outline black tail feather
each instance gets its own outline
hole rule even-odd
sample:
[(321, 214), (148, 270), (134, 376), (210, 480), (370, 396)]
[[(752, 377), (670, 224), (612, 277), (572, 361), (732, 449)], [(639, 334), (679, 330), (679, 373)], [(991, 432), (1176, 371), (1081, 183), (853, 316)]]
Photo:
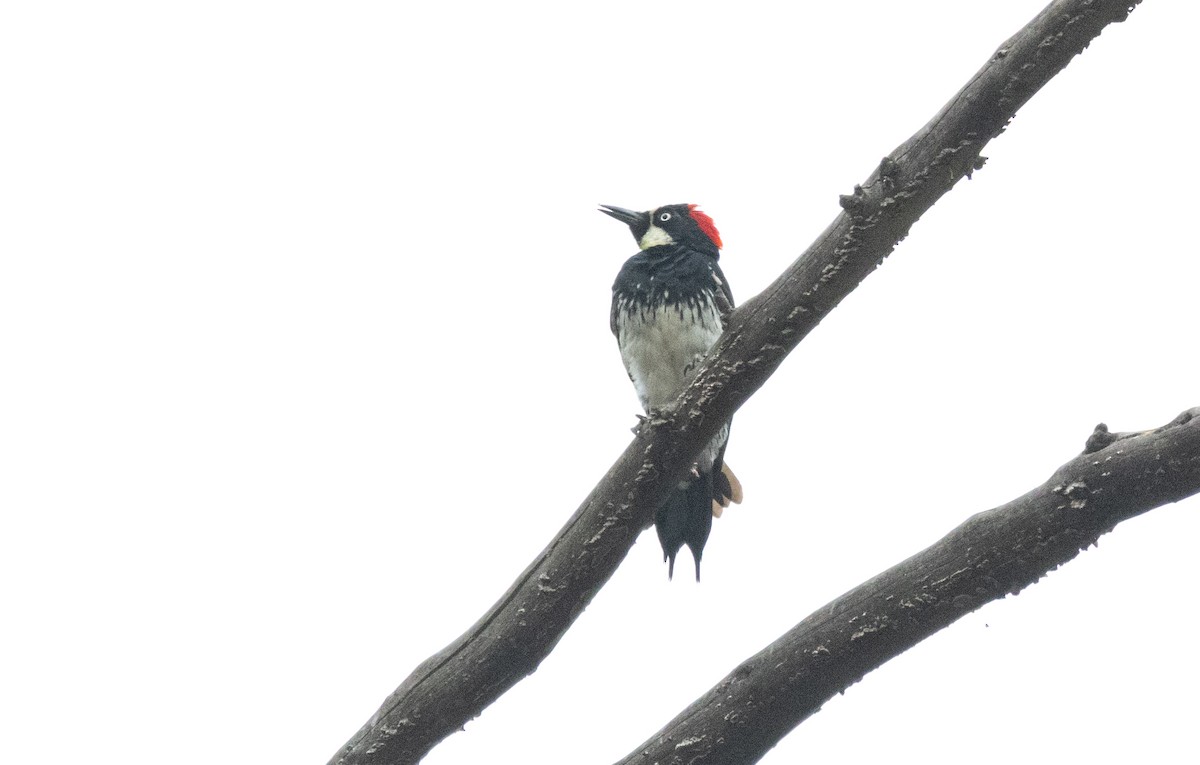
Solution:
[(672, 579), (675, 558), (682, 546), (686, 545), (692, 553), (695, 562), (696, 578), (699, 582), (701, 557), (711, 529), (712, 517), (713, 477), (711, 473), (703, 473), (700, 477), (675, 490), (656, 514), (656, 529), (664, 554), (664, 560), (669, 563), (668, 577)]

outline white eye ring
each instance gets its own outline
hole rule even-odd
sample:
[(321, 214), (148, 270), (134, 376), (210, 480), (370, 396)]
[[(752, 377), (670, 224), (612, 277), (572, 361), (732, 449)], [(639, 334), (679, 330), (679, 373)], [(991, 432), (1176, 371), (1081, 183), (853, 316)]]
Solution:
[(670, 220), (672, 216), (669, 212), (663, 212), (659, 217), (660, 221), (665, 222)]

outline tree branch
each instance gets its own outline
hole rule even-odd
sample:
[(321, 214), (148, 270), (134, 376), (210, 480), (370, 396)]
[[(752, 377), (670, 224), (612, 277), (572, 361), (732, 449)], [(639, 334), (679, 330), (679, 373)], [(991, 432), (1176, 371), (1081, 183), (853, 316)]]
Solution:
[(747, 763), (757, 761), (792, 729), (870, 671), (986, 603), (1020, 591), (1094, 543), (1117, 524), (1158, 506), (1200, 493), (1200, 409), (1189, 409), (1163, 428), (1139, 433), (1110, 435), (1104, 425), (1098, 425), (1084, 452), (1058, 469), (1044, 484), (1003, 506), (973, 516), (934, 545), (818, 609), (775, 642), (742, 664), (618, 765), (641, 763)]
[(915, 221), (962, 177), (982, 166), (981, 148), (1002, 130), (1018, 109), (1110, 23), (1124, 20), (1135, 1), (1063, 0), (1052, 4), (996, 52), (980, 72), (925, 127), (886, 158), (868, 180), (842, 199), (843, 213), (773, 285), (737, 310), (718, 344), (672, 411), (648, 424), (558, 534), (481, 619), (454, 642), (419, 666), (330, 762), (341, 765), (413, 763), (538, 666), (619, 565), (670, 490), (717, 431), (781, 363), (784, 357), (891, 252)]

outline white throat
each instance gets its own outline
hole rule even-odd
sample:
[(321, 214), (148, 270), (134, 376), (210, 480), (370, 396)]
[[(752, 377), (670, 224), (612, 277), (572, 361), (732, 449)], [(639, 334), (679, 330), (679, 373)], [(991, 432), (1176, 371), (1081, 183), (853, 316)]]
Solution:
[(639, 241), (639, 247), (643, 250), (656, 246), (669, 245), (674, 244), (675, 240), (663, 229), (652, 224)]

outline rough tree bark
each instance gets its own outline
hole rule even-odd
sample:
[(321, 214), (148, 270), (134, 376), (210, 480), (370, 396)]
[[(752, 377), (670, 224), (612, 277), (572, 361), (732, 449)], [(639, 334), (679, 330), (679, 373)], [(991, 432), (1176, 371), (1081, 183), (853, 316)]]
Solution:
[(934, 545), (886, 571), (817, 610), (770, 645), (740, 665), (618, 765), (703, 763), (714, 765), (755, 762), (792, 729), (870, 671), (986, 603), (1020, 591), (1088, 547), (1117, 524), (1156, 507), (1200, 492), (1200, 407), (1189, 409), (1166, 426), (1142, 433), (1112, 434), (1101, 424), (1087, 441), (1084, 452), (1059, 468), (1045, 483), (1003, 506), (973, 516)]
[(1138, 0), (1058, 0), (998, 49), (985, 65), (926, 126), (884, 159), (869, 179), (842, 198), (843, 213), (769, 288), (737, 310), (721, 339), (673, 410), (646, 425), (558, 534), (479, 621), (451, 644), (421, 664), (384, 702), (379, 710), (330, 761), (338, 765), (414, 763), (537, 667), (620, 564), (642, 530), (651, 525), (654, 511), (719, 427), (766, 381), (787, 354), (892, 251), (914, 222), (961, 178), (982, 166), (981, 148), (1004, 129), (1015, 112), (1109, 24), (1124, 20)]

